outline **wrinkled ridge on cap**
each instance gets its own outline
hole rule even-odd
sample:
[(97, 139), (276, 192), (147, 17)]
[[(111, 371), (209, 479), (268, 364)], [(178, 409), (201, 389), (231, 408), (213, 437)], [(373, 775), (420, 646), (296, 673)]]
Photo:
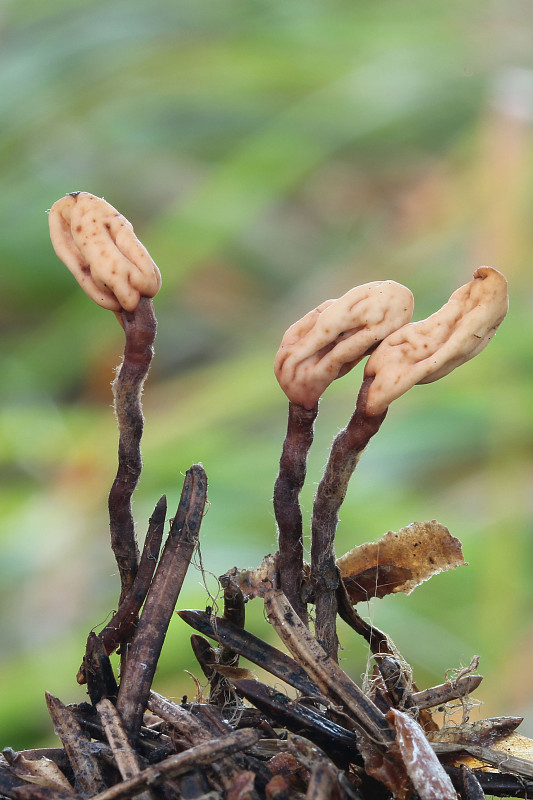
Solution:
[(131, 223), (112, 206), (104, 200), (86, 192), (72, 192), (54, 203), (49, 214), (50, 235), (55, 252), (73, 274), (80, 285), (93, 300), (104, 308), (117, 312), (123, 309), (132, 312), (137, 306), (141, 296), (154, 297), (162, 284), (159, 270), (146, 249), (135, 235)]
[(284, 335), (275, 360), (274, 370), (281, 387), (290, 400), (308, 409), (312, 408), (332, 381), (346, 374), (373, 348), (385, 337), (411, 319), (414, 303), (411, 291), (399, 283), (390, 280), (371, 282), (351, 289), (339, 299), (327, 300), (291, 326)]
[(507, 313), (508, 307), (507, 281), (500, 271), (484, 266), (476, 270), (473, 280), (456, 290), (444, 306), (425, 320), (406, 324), (385, 338), (372, 354), (365, 367), (365, 378), (373, 378), (368, 390), (366, 412), (373, 416), (383, 413), (393, 400), (405, 393), (412, 385), (433, 382), (446, 375), (458, 366), (471, 359), (486, 347)]

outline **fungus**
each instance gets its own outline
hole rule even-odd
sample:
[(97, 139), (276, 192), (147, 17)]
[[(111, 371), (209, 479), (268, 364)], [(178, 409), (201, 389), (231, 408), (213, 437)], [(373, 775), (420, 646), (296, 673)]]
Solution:
[(72, 192), (54, 203), (49, 214), (50, 235), (55, 252), (73, 274), (84, 291), (99, 305), (115, 312), (125, 331), (124, 358), (113, 384), (114, 404), (119, 430), (118, 469), (108, 500), (112, 546), (121, 578), (121, 602), (125, 597), (133, 583), (138, 568), (139, 556), (131, 507), (131, 499), (142, 469), (140, 446), (144, 423), (141, 401), (142, 387), (150, 366), (157, 324), (151, 299), (161, 287), (160, 272), (145, 248), (135, 235), (131, 223), (106, 201), (86, 192)]
[(326, 301), (288, 328), (283, 338), (275, 360), (275, 373), (281, 387), (290, 400), (308, 410), (312, 409), (332, 381), (346, 374), (370, 351), (386, 337), (411, 319), (414, 303), (411, 291), (393, 280), (371, 282), (351, 289), (339, 299)]
[(303, 542), (302, 517), (298, 499), (305, 478), (307, 457), (313, 438), (313, 426), (318, 410), (318, 400), (330, 383), (348, 372), (387, 335), (410, 319), (413, 311), (413, 295), (406, 287), (391, 280), (371, 282), (354, 288), (337, 300), (327, 300), (290, 327), (284, 335), (275, 360), (274, 370), (281, 387), (289, 399), (289, 410), (287, 432), (281, 456), (279, 473), (274, 488), (274, 508), (278, 528), (279, 566), (281, 587), (301, 619), (306, 623), (306, 605), (301, 596), (301, 586), (303, 578)]
[(337, 608), (336, 591), (338, 579), (333, 543), (338, 522), (338, 513), (344, 499), (350, 478), (370, 438), (375, 435), (385, 418), (390, 402), (415, 384), (433, 381), (447, 374), (457, 366), (473, 357), (484, 348), (505, 316), (508, 306), (506, 278), (499, 272), (487, 266), (476, 270), (473, 281), (458, 289), (441, 309), (422, 322), (406, 324), (388, 335), (374, 351), (366, 364), (363, 382), (357, 400), (356, 409), (347, 426), (335, 437), (324, 473), (314, 499), (312, 519), (311, 582), (316, 604), (316, 634), (331, 657), (335, 657), (338, 645), (335, 629), (335, 619)]
[(98, 304), (107, 309), (118, 312), (123, 309), (132, 313), (137, 307), (141, 297), (154, 297), (162, 284), (159, 270), (146, 249), (136, 237), (131, 223), (112, 206), (103, 199), (86, 192), (73, 192), (56, 201), (50, 210), (49, 217), (50, 236), (55, 252), (71, 272), (85, 292)]
[(383, 413), (393, 400), (399, 397), (416, 384), (430, 383), (446, 375), (458, 366), (471, 359), (485, 348), (503, 320), (508, 310), (507, 280), (499, 271), (485, 266), (476, 270), (473, 280), (456, 290), (444, 306), (425, 320), (407, 324), (390, 334), (374, 352), (366, 364), (365, 377), (371, 379), (366, 402), (366, 412), (373, 417)]

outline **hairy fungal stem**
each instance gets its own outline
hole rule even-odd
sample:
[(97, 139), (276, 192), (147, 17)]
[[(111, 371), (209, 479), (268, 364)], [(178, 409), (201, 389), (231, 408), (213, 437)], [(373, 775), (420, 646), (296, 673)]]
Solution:
[(117, 473), (110, 492), (108, 502), (110, 523), (111, 543), (119, 571), (121, 583), (120, 604), (130, 590), (138, 570), (139, 554), (132, 513), (131, 500), (140, 476), (142, 465), (140, 445), (144, 422), (141, 401), (143, 384), (149, 370), (153, 354), (153, 343), (156, 335), (157, 323), (151, 298), (142, 297), (136, 309), (132, 312), (122, 310), (121, 318), (125, 333), (124, 358), (113, 383), (114, 405), (119, 431), (118, 466)]
[(316, 607), (315, 634), (330, 657), (337, 661), (338, 641), (336, 630), (338, 576), (334, 546), (334, 540), (338, 522), (338, 513), (345, 497), (349, 481), (366, 446), (371, 438), (379, 429), (386, 415), (386, 410), (378, 416), (369, 416), (366, 412), (367, 393), (373, 378), (364, 380), (359, 393), (355, 411), (348, 424), (334, 439), (326, 467), (314, 499), (312, 521), (311, 568), (311, 584)]
[(307, 625), (307, 608), (302, 596), (301, 589), (304, 576), (303, 567), (303, 536), (302, 515), (298, 498), (305, 480), (308, 453), (312, 443), (314, 432), (313, 427), (318, 411), (318, 402), (309, 410), (294, 402), (290, 402), (289, 406), (287, 431), (280, 460), (279, 472), (274, 487), (274, 509), (278, 530), (280, 586), (292, 606), (302, 621)]

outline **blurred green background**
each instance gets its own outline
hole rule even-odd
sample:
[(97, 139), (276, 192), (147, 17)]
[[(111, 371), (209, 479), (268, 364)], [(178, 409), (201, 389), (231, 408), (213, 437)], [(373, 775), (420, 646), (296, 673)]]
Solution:
[[(45, 688), (70, 703), (85, 698), (74, 679), (89, 629), (99, 629), (116, 602), (118, 579), (108, 542), (105, 499), (116, 469), (116, 438), (109, 385), (123, 348), (122, 332), (113, 315), (92, 304), (53, 253), (48, 237), (46, 211), (62, 194), (79, 188), (106, 198), (130, 219), (163, 273), (163, 287), (155, 302), (159, 325), (155, 362), (145, 392), (144, 474), (134, 504), (141, 541), (153, 506), (164, 491), (175, 508), (186, 468), (201, 460), (210, 478), (210, 506), (201, 533), (203, 568), (191, 568), (179, 606), (202, 608), (218, 590), (215, 577), (234, 565), (251, 567), (276, 546), (271, 497), (286, 420), (286, 401), (273, 376), (272, 361), (285, 328), (319, 302), (372, 279), (395, 279), (413, 289), (418, 320), (435, 311), (483, 263), (502, 269), (510, 280), (511, 313), (484, 354), (438, 383), (415, 388), (397, 402), (359, 466), (341, 514), (337, 553), (415, 520), (437, 518), (462, 540), (468, 567), (435, 578), (410, 596), (389, 596), (363, 610), (394, 639), (412, 665), (421, 688), (444, 679), (445, 669), (468, 664), (473, 654), (481, 655), (483, 715), (523, 714), (525, 732), (533, 736), (533, 582), (531, 475), (533, 182), (533, 7), (522, 0), (459, 3), (452, 0), (331, 0), (74, 0), (5, 0), (0, 5), (0, 291), (1, 357), (0, 488), (0, 744), (21, 748), (55, 741), (42, 696)], [(307, 518), (333, 435), (351, 415), (361, 376), (360, 367), (328, 390), (321, 406), (302, 504)], [(189, 629), (176, 617), (168, 636), (155, 686), (171, 696), (195, 695), (187, 669), (199, 674), (188, 643)], [(342, 629), (342, 666), (358, 679), (366, 668), (366, 649), (354, 633)], [(250, 629), (272, 638), (257, 601), (249, 606)]]

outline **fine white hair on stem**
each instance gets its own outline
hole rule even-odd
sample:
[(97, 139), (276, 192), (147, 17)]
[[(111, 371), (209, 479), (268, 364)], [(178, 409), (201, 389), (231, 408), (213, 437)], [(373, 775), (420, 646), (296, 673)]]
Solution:
[(367, 396), (366, 413), (373, 416), (383, 413), (394, 399), (398, 398), (414, 385), (432, 382), (446, 375), (458, 366), (471, 359), (487, 346), (508, 311), (507, 280), (498, 270), (484, 266), (476, 270), (473, 280), (456, 290), (444, 306), (425, 320), (406, 324), (385, 338), (369, 358), (365, 368), (365, 378), (372, 379)]
[(55, 252), (72, 273), (85, 292), (98, 304), (117, 313), (123, 309), (132, 313), (136, 308), (141, 296), (154, 297), (162, 284), (159, 270), (146, 249), (137, 238), (130, 222), (106, 201), (87, 192), (74, 192), (56, 201), (50, 210), (49, 217), (50, 236)]
[(336, 300), (327, 300), (291, 326), (284, 335), (275, 360), (275, 373), (279, 383), (291, 402), (297, 403), (307, 409), (311, 409), (331, 382), (347, 373), (384, 338), (411, 319), (414, 304), (412, 293), (404, 286), (391, 280), (372, 282), (355, 287)]

